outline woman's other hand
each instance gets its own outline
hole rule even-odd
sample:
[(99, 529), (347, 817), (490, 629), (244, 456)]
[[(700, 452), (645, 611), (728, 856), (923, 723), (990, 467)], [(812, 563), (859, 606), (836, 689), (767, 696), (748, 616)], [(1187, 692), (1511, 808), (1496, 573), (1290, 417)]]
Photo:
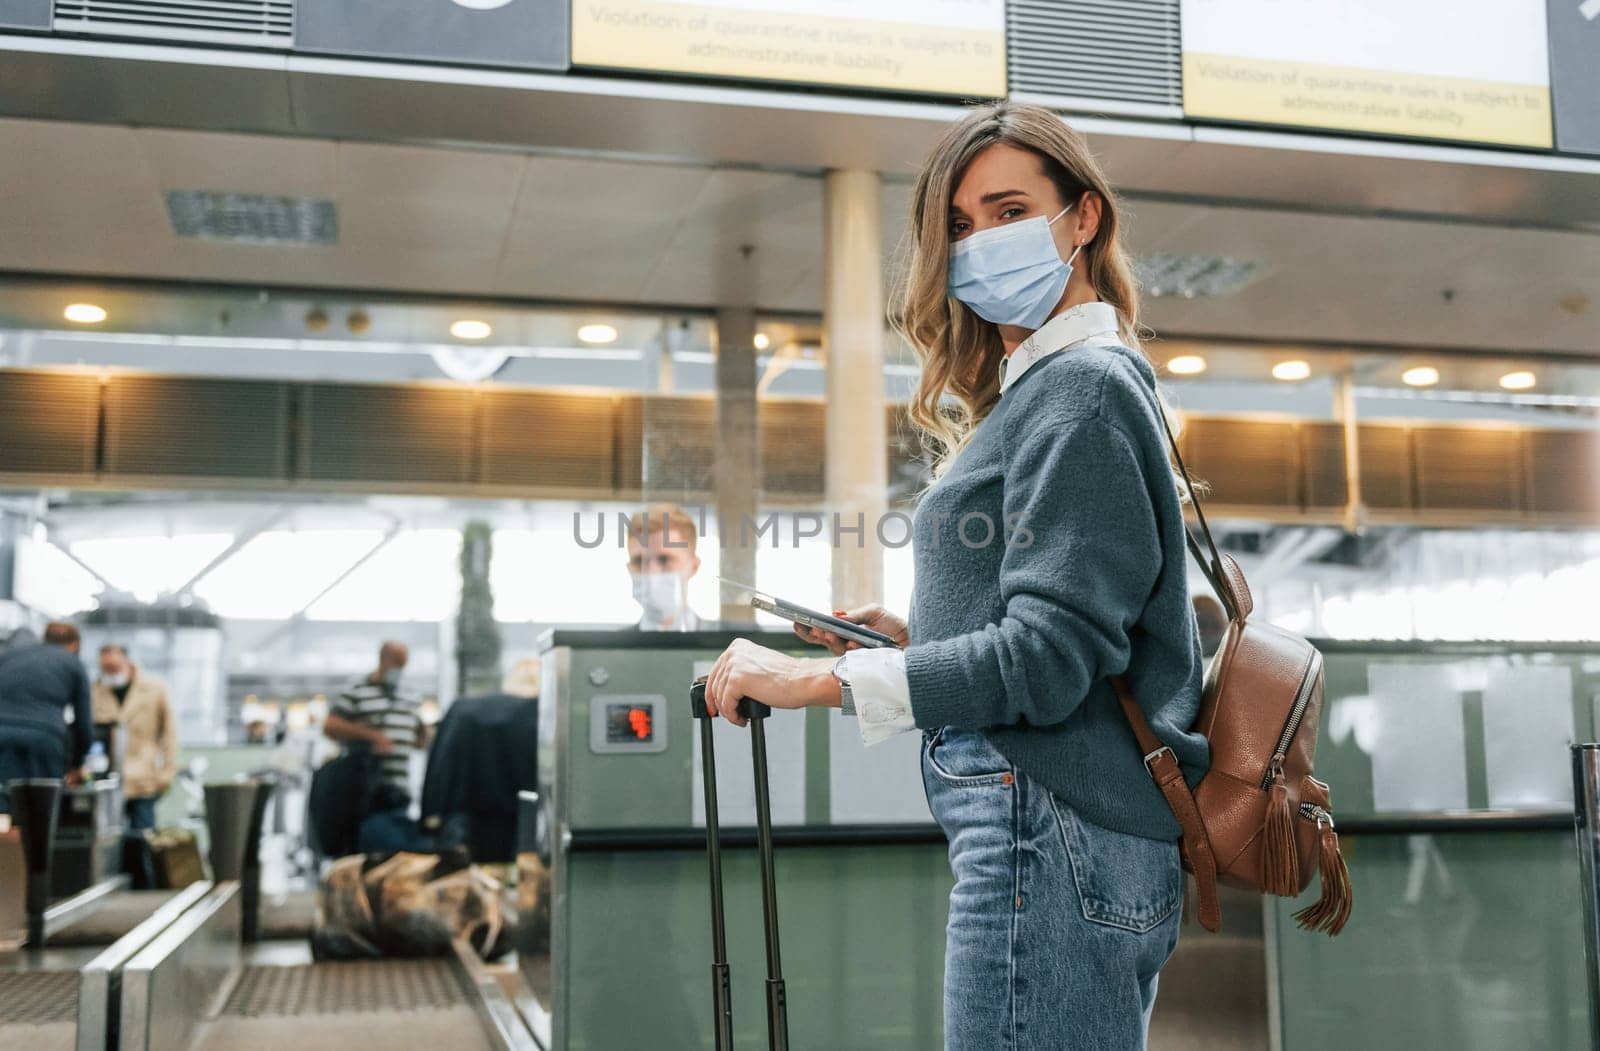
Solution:
[[(908, 626), (903, 619), (887, 610), (879, 603), (870, 603), (850, 611), (834, 610), (834, 615), (891, 637), (901, 649), (909, 644)], [(806, 642), (825, 646), (835, 655), (841, 655), (849, 650), (863, 648), (860, 644), (852, 640), (846, 640), (831, 631), (797, 623), (792, 626), (796, 635)]]
[(738, 700), (749, 697), (776, 709), (793, 709), (816, 705), (839, 705), (839, 686), (831, 671), (833, 661), (828, 658), (797, 658), (760, 645), (746, 638), (736, 638), (718, 657), (707, 677), (705, 700), (709, 714), (725, 718), (735, 725), (744, 726), (749, 721), (737, 712)]

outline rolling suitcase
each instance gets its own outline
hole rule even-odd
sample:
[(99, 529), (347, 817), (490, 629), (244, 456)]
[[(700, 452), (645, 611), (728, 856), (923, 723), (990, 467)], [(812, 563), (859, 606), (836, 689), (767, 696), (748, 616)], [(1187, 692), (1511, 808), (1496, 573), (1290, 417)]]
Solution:
[[(757, 823), (757, 840), (762, 886), (767, 971), (766, 990), (769, 1048), (773, 1051), (789, 1051), (785, 986), (781, 970), (764, 723), (771, 708), (747, 697), (739, 701), (739, 712), (750, 720)], [(706, 676), (695, 678), (690, 693), (693, 714), (698, 722), (701, 740), (707, 843), (711, 880), (714, 1030), (716, 1051), (732, 1051), (730, 974), (726, 950), (716, 780), (712, 722), (705, 705)]]

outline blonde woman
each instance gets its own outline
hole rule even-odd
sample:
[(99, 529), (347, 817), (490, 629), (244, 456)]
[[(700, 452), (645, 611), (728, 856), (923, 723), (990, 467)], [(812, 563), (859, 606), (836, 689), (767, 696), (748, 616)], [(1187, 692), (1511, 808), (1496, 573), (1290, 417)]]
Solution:
[(923, 780), (931, 810), (947, 835), (954, 880), (946, 934), (944, 1029), (947, 1049), (1131, 1049), (1144, 1047), (1160, 969), (1176, 947), (1183, 895), (1177, 824), (1151, 777), (1106, 677), (1125, 673), (1157, 737), (1177, 755), (1192, 785), (1210, 763), (1205, 739), (1191, 730), (1198, 708), (1203, 661), (1186, 579), (1182, 505), (1170, 465), (1154, 371), (1138, 347), (1138, 292), (1119, 238), (1118, 201), (1082, 138), (1048, 110), (1003, 102), (975, 110), (949, 130), (928, 157), (912, 195), (910, 267), (896, 321), (924, 366), (910, 415), (944, 453), (913, 517), (915, 584), (908, 621), (872, 604), (847, 615), (898, 640), (898, 648), (861, 649), (833, 635), (797, 627), (802, 639), (827, 645), (837, 657), (799, 660), (740, 639), (719, 657), (708, 679), (707, 704), (737, 722), (737, 699), (747, 695), (777, 707), (854, 707), (867, 742), (913, 727), (923, 732)]

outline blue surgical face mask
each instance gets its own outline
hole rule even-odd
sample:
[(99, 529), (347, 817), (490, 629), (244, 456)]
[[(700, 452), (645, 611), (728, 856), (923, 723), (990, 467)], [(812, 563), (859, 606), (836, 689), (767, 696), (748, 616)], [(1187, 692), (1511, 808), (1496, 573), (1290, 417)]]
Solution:
[(980, 231), (952, 244), (949, 251), (948, 292), (989, 322), (1037, 329), (1049, 318), (1051, 309), (1058, 303), (1072, 272), (1072, 261), (1082, 246), (1078, 246), (1066, 261), (1061, 259), (1051, 231), (1052, 224), (1074, 206), (1070, 204), (1047, 221), (1042, 215)]

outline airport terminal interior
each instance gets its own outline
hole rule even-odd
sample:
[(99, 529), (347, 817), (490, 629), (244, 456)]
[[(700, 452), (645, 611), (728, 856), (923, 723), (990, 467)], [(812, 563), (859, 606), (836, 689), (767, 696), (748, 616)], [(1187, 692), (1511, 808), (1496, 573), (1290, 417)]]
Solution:
[[(1141, 302), (1140, 332), (1217, 544), (1249, 578), (1251, 620), (1312, 641), (1324, 675), (1310, 730), (1354, 904), (1335, 938), (1296, 923), (1323, 885), (1281, 895), (1225, 884), (1220, 932), (1186, 914), (1147, 1027), (1155, 1051), (1600, 1048), (1600, 217), (1600, 4), (1592, 0), (681, 0), (0, 0), (0, 800), (0, 1027), (0, 1048), (148, 1051), (351, 1047), (617, 1051), (770, 1046), (822, 1051), (941, 1048), (952, 847), (928, 807), (925, 728), (869, 745), (840, 708), (778, 709), (747, 727), (697, 717), (690, 687), (738, 637), (799, 657), (825, 656), (752, 595), (834, 613), (876, 602), (905, 616), (917, 577), (909, 527), (938, 451), (911, 416), (924, 361), (893, 322), (910, 261), (914, 186), (928, 151), (972, 107), (1001, 99), (1049, 108), (1082, 134), (1112, 184)], [(81, 771), (15, 767), (6, 682), (66, 632), (81, 663), (92, 725)], [(1109, 1049), (1091, 1034), (1061, 1032), (1019, 1047)], [(1210, 595), (1208, 572), (1189, 561), (1189, 591)]]

